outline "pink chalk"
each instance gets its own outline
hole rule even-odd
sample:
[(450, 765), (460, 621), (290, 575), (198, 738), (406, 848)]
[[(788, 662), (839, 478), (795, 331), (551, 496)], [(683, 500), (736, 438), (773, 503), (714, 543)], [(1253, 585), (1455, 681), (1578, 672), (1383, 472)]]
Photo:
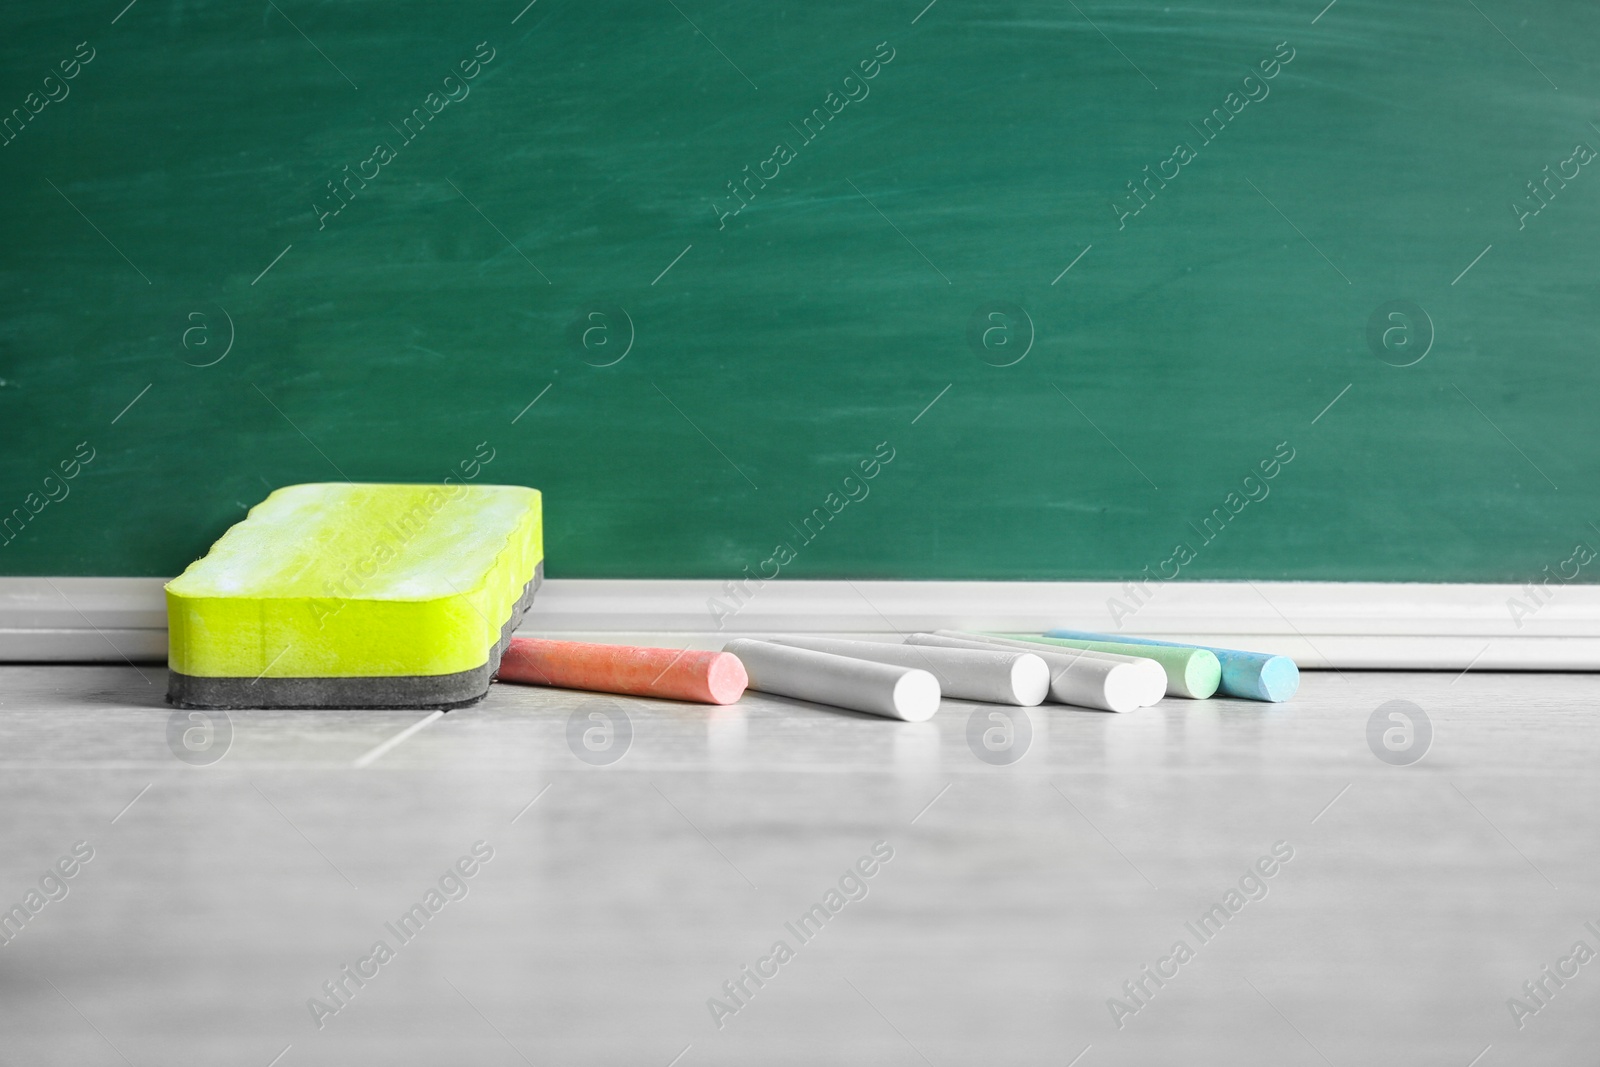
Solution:
[(745, 667), (732, 653), (613, 645), (513, 637), (501, 661), (497, 677), (502, 681), (726, 705), (738, 701), (748, 683)]

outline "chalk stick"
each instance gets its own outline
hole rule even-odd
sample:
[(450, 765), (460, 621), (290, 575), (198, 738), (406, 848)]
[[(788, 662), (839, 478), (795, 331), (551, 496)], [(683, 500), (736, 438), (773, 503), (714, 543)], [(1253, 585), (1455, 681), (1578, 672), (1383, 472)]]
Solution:
[(738, 658), (726, 652), (628, 646), (513, 637), (501, 661), (497, 677), (502, 681), (723, 705), (737, 701), (747, 686), (746, 671)]
[(542, 577), (543, 552), (540, 493), (521, 486), (362, 484), (343, 482), (294, 485), (273, 492), (166, 587), (169, 630), (169, 702), (185, 707), (449, 708), (473, 703), (487, 693), (490, 680)]
[(932, 717), (939, 705), (941, 691), (937, 679), (927, 671), (754, 640), (740, 639), (727, 643), (723, 649), (738, 656), (747, 672), (751, 689), (911, 722), (922, 722)]
[(1218, 692), (1223, 695), (1270, 702), (1288, 701), (1299, 688), (1299, 671), (1292, 659), (1283, 656), (1121, 635), (1110, 635), (1059, 628), (1048, 631), (1046, 636), (1099, 641), (1113, 641), (1140, 645), (1206, 649), (1217, 657), (1221, 670)]
[(1023, 634), (1006, 633), (987, 635), (1060, 647), (1069, 647), (1152, 659), (1164, 669), (1167, 680), (1166, 695), (1197, 699), (1208, 699), (1216, 692), (1220, 679), (1220, 665), (1216, 655), (1208, 649), (1144, 645), (1107, 641), (1093, 641)]
[[(1159, 700), (1162, 687), (1152, 687), (1150, 676), (1137, 660), (1063, 649), (1061, 653), (1049, 651), (1034, 653), (1044, 660), (1050, 671), (1050, 698), (1056, 702), (1112, 712), (1129, 712)], [(999, 646), (986, 642), (963, 638), (947, 637), (931, 633), (915, 633), (905, 637), (905, 643), (949, 648), (992, 649)]]
[[(1141, 707), (1155, 705), (1165, 695), (1167, 683), (1166, 674), (1159, 664), (1147, 657), (1062, 647), (1054, 653), (1076, 659), (1085, 657), (1115, 661), (1130, 665), (1138, 672), (1142, 687), (1139, 698)], [(1044, 647), (1038, 643), (1017, 640), (980, 633), (950, 630), (934, 631), (939, 636), (978, 641), (988, 645), (1032, 651), (1036, 654)]]
[(856, 658), (927, 670), (940, 682), (941, 694), (959, 699), (1033, 707), (1042, 702), (1049, 690), (1049, 670), (1043, 660), (1028, 651), (959, 649), (840, 639), (786, 636), (772, 639), (774, 643)]

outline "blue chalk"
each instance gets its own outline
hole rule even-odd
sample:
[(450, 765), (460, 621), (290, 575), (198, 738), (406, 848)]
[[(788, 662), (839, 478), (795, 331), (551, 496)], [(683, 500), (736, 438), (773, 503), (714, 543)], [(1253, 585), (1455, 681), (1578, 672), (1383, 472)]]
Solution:
[(1284, 656), (1233, 650), (1117, 634), (1113, 635), (1058, 628), (1048, 631), (1046, 636), (1079, 640), (1120, 642), (1137, 644), (1207, 649), (1216, 655), (1221, 667), (1220, 694), (1268, 702), (1281, 702), (1289, 700), (1299, 688), (1299, 671), (1292, 659)]

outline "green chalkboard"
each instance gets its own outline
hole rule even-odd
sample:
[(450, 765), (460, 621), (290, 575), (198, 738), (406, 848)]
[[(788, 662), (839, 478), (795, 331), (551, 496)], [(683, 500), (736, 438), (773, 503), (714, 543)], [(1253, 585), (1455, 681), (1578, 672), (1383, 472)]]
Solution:
[(1600, 540), (1595, 402), (1600, 376), (1600, 86), (1593, 58), (1600, 8), (1588, 1), (1316, 0), (729, 3), (725, 0), (195, 3), (98, 2), (8, 6), (0, 39), (0, 441), (0, 571), (16, 574), (173, 575), (273, 487), (303, 481), (477, 479), (544, 491), (552, 577), (815, 577), (1089, 579), (1160, 572), (1188, 578), (1522, 580)]

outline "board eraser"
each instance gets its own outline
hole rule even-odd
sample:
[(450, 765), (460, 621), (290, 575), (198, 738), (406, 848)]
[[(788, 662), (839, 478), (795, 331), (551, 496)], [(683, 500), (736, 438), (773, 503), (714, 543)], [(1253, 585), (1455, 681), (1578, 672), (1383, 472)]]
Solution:
[(169, 629), (169, 702), (182, 707), (450, 708), (471, 704), (484, 697), (503, 653), (543, 577), (541, 494), (521, 486), (318, 483), (288, 486), (274, 491), (166, 587)]
[(1203, 648), (1215, 655), (1220, 663), (1219, 692), (1223, 695), (1268, 702), (1285, 702), (1297, 692), (1300, 681), (1298, 667), (1290, 657), (1123, 635), (1110, 635), (1059, 628), (1048, 631), (1045, 636), (1100, 641), (1114, 641), (1147, 646)]
[[(1034, 653), (1044, 660), (1050, 672), (1050, 699), (1056, 702), (1111, 712), (1128, 712), (1157, 703), (1165, 691), (1165, 675), (1153, 661), (1062, 648), (1058, 651), (1044, 650)], [(981, 640), (969, 635), (954, 637), (936, 633), (914, 633), (905, 637), (905, 643), (976, 649), (1000, 647), (997, 639)]]
[(715, 704), (730, 704), (738, 700), (749, 683), (745, 669), (738, 657), (726, 652), (627, 646), (513, 637), (499, 665), (498, 678), (502, 681)]
[(1022, 706), (1037, 706), (1049, 692), (1049, 669), (1042, 659), (1029, 652), (1000, 649), (986, 650), (884, 643), (858, 640), (784, 636), (771, 639), (775, 643), (851, 657), (927, 670), (937, 678), (943, 695), (966, 700)]
[(748, 674), (751, 689), (910, 722), (924, 722), (938, 710), (941, 689), (934, 675), (924, 670), (853, 658), (750, 639), (729, 641), (724, 650), (739, 656)]
[(1040, 643), (1048, 646), (1067, 647), (1147, 658), (1159, 663), (1167, 675), (1167, 695), (1196, 699), (1207, 699), (1216, 693), (1220, 682), (1221, 668), (1217, 656), (1207, 648), (1147, 645), (1112, 641), (1095, 641), (1067, 638), (1008, 633), (987, 635)]

